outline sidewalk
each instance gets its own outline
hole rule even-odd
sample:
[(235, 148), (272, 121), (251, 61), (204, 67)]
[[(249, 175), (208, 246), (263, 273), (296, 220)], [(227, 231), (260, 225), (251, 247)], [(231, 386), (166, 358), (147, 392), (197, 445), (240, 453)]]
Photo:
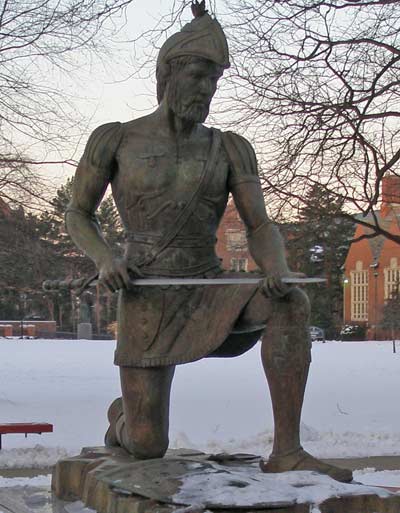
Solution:
[(342, 467), (348, 468), (352, 470), (358, 470), (366, 468), (374, 468), (377, 470), (400, 470), (400, 455), (396, 456), (379, 456), (356, 458), (351, 458), (329, 459), (323, 460), (329, 463)]
[(45, 468), (24, 468), (2, 469), (0, 467), (0, 478), (31, 478), (39, 476), (51, 474), (52, 472), (52, 467)]

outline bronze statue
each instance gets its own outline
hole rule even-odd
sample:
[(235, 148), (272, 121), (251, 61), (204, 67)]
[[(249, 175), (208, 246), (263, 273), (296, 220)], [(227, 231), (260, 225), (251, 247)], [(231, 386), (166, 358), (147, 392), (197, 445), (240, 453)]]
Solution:
[[(91, 257), (98, 269), (101, 282), (113, 291), (119, 291), (118, 339), (114, 363), (120, 367), (122, 397), (113, 402), (108, 412), (110, 425), (106, 435), (106, 446), (120, 445), (137, 458), (155, 458), (164, 456), (168, 446), (170, 389), (176, 365), (211, 356), (229, 357), (241, 354), (253, 346), (262, 333), (261, 355), (271, 394), (275, 425), (273, 453), (261, 465), (262, 471), (315, 470), (342, 481), (351, 481), (351, 471), (327, 465), (302, 450), (299, 437), (300, 417), (310, 361), (310, 343), (308, 331), (309, 303), (304, 291), (281, 282), (283, 277), (303, 276), (289, 270), (280, 233), (267, 216), (253, 148), (243, 137), (231, 132), (223, 132), (203, 126), (219, 80), (229, 63), (228, 45), (221, 25), (205, 11), (204, 2), (195, 2), (192, 7), (195, 18), (180, 31), (169, 38), (161, 48), (157, 63), (157, 94), (159, 106), (152, 114), (124, 123), (114, 122), (99, 127), (92, 133), (77, 169), (72, 200), (67, 211), (67, 228), (75, 243)], [(247, 229), (249, 250), (265, 278), (260, 288), (254, 285), (155, 287), (131, 287), (131, 277), (218, 277), (223, 272), (215, 252), (216, 231), (225, 209), (230, 192)], [(117, 259), (103, 238), (94, 214), (109, 183), (126, 232), (126, 250), (124, 259)]]

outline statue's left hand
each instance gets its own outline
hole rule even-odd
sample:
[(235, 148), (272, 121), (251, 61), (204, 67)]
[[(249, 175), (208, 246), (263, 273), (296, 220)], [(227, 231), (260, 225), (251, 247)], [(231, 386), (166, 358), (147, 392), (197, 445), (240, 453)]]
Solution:
[(261, 287), (263, 292), (266, 297), (275, 298), (281, 298), (287, 295), (290, 290), (292, 285), (284, 283), (281, 278), (303, 278), (307, 276), (303, 273), (296, 272), (286, 271), (288, 272), (281, 273), (271, 274), (263, 280)]

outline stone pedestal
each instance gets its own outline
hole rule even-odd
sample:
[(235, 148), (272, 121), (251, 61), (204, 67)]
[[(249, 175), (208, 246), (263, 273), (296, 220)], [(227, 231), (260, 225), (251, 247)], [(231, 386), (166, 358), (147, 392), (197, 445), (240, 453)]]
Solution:
[(90, 340), (93, 338), (92, 329), (92, 324), (90, 323), (79, 323), (77, 327), (77, 339), (86, 339)]
[(313, 472), (293, 472), (281, 474), (263, 474), (258, 467), (258, 458), (251, 455), (211, 455), (189, 450), (170, 450), (165, 458), (142, 461), (134, 458), (119, 448), (108, 449), (101, 447), (83, 449), (81, 455), (59, 461), (53, 473), (52, 490), (59, 499), (70, 501), (81, 500), (84, 504), (100, 513), (208, 513), (222, 510), (226, 513), (237, 511), (275, 513), (397, 513), (400, 509), (400, 497), (380, 488), (369, 487), (357, 484), (343, 484)]

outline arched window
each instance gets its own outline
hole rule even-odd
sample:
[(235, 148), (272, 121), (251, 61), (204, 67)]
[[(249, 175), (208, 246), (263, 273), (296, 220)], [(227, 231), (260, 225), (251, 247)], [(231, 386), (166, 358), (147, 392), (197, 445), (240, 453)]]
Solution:
[(355, 265), (355, 270), (350, 272), (351, 298), (351, 321), (368, 321), (368, 270), (364, 269), (362, 261), (357, 261)]

